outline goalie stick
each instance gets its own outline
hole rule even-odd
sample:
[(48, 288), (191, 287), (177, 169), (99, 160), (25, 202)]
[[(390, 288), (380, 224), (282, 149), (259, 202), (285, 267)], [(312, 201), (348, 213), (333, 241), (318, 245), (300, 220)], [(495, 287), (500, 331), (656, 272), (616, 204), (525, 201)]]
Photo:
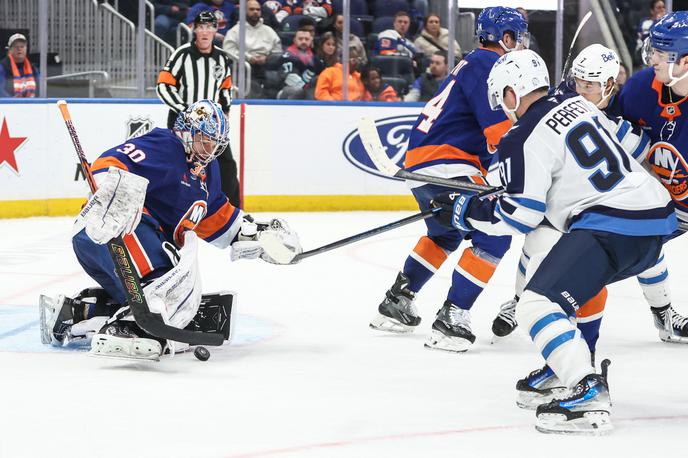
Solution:
[[(165, 324), (161, 315), (150, 311), (141, 285), (139, 276), (124, 242), (123, 237), (120, 235), (107, 243), (108, 250), (114, 264), (116, 273), (123, 286), (127, 303), (132, 311), (136, 324), (148, 333), (156, 337), (196, 345), (221, 346), (225, 340), (223, 334), (199, 332), (176, 328)], [(97, 187), (75, 129), (65, 100), (59, 100), (57, 104), (80, 162), (81, 167), (92, 193), (96, 193)]]
[(373, 120), (369, 118), (365, 117), (360, 119), (358, 126), (359, 136), (368, 155), (379, 171), (388, 176), (414, 181), (434, 184), (465, 191), (477, 193), (477, 196), (482, 199), (500, 194), (505, 190), (501, 187), (495, 187), (477, 184), (459, 180), (436, 177), (408, 171), (402, 169), (398, 166), (388, 157), (380, 138), (377, 129)]
[(297, 254), (288, 249), (280, 242), (278, 238), (261, 239), (261, 245), (268, 254), (280, 264), (295, 264), (306, 258), (336, 249), (397, 228), (421, 220), (432, 217), (436, 213), (440, 211), (440, 208), (434, 208), (413, 215), (394, 222), (390, 223), (365, 231), (308, 251)]

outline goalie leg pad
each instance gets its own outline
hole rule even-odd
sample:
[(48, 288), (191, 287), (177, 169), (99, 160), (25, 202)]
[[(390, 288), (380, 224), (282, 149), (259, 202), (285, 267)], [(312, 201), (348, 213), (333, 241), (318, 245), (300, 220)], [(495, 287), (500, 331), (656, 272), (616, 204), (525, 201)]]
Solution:
[(230, 342), (234, 334), (234, 330), (236, 319), (231, 315), (235, 313), (237, 302), (237, 294), (232, 292), (225, 291), (217, 293), (202, 295), (201, 303), (196, 314), (190, 323), (186, 327), (187, 330), (202, 332), (221, 333), (224, 335), (226, 341)]

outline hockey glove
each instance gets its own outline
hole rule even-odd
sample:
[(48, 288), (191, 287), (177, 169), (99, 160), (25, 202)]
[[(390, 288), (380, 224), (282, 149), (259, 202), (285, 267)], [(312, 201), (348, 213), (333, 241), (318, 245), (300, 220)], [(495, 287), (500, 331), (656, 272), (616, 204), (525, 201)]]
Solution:
[(433, 198), (430, 204), (432, 208), (442, 208), (435, 216), (440, 223), (448, 227), (453, 227), (462, 231), (473, 231), (474, 229), (466, 220), (469, 208), (474, 196), (464, 194), (454, 191), (449, 191), (437, 195)]
[(276, 264), (289, 264), (294, 257), (302, 251), (297, 234), (289, 228), (286, 222), (281, 219), (273, 219), (269, 221), (261, 222), (254, 221), (252, 217), (246, 214), (236, 241), (231, 246), (231, 260), (246, 259), (255, 259), (259, 257), (264, 261)]
[(104, 244), (118, 236), (132, 233), (139, 224), (149, 181), (145, 178), (115, 167), (110, 167), (104, 178), (98, 180), (99, 188), (89, 200), (80, 213), (75, 224), (85, 226), (86, 233), (96, 244)]

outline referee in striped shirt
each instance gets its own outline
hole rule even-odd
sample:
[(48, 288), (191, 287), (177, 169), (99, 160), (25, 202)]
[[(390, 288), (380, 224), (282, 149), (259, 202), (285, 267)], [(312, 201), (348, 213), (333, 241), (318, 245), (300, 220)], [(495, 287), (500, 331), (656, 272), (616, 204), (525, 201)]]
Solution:
[[(224, 113), (228, 115), (231, 102), (230, 88), (232, 83), (229, 57), (220, 48), (213, 45), (213, 40), (217, 31), (217, 18), (211, 11), (203, 11), (197, 15), (193, 22), (194, 40), (190, 43), (184, 44), (175, 50), (159, 75), (156, 88), (159, 98), (170, 107), (167, 126), (172, 129), (178, 114), (194, 102), (204, 99), (210, 99), (220, 104)], [(239, 208), (239, 185), (237, 177), (237, 167), (228, 144), (224, 152), (217, 159), (220, 166), (222, 189), (234, 206)]]

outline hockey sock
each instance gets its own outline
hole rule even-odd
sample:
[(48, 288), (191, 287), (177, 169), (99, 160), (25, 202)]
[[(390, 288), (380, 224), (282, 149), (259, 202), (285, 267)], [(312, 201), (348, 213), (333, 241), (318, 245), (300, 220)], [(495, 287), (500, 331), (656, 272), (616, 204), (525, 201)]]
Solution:
[(437, 271), (448, 256), (446, 252), (432, 240), (426, 236), (422, 236), (413, 250), (407, 258), (403, 268), (403, 273), (410, 279), (409, 289), (414, 292), (418, 292), (424, 285)]
[(578, 328), (581, 332), (591, 352), (595, 351), (596, 343), (599, 337), (599, 331), (608, 294), (605, 286), (597, 295), (592, 298), (577, 310), (576, 313)]
[(449, 291), (447, 299), (452, 303), (465, 310), (469, 310), (482, 291), (486, 286), (496, 269), (499, 260), (478, 248), (473, 247), (465, 249), (452, 275), (452, 285)]
[(644, 295), (650, 307), (657, 308), (665, 306), (671, 303), (671, 296), (669, 287), (668, 274), (663, 249), (656, 264), (637, 276), (638, 281), (642, 289)]
[(528, 331), (533, 341), (547, 363), (555, 373), (568, 387), (572, 387), (587, 375), (594, 373), (594, 369), (591, 365), (591, 357), (589, 349), (580, 332), (559, 305), (539, 294), (526, 290), (522, 296), (516, 309), (516, 319), (521, 326)]
[(530, 258), (523, 250), (519, 261), (516, 275), (515, 286), (515, 295), (518, 296), (522, 295), (525, 285), (526, 271), (526, 267), (528, 264)]

